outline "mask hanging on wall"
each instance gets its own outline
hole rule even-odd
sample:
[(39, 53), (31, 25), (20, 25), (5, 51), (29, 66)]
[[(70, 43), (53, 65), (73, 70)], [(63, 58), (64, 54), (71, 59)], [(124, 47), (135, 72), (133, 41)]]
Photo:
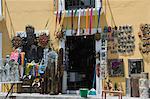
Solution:
[(17, 48), (22, 46), (22, 38), (19, 36), (14, 36), (12, 40), (12, 45), (16, 50)]
[(40, 46), (44, 48), (45, 47), (48, 45), (49, 40), (49, 36), (46, 35), (46, 33), (41, 33), (43, 34), (39, 36), (39, 42)]

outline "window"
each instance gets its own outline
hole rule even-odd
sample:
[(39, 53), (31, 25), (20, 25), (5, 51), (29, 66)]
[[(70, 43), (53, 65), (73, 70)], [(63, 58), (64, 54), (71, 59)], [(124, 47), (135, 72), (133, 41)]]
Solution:
[[(89, 7), (89, 8), (92, 7), (94, 7), (92, 8), (99, 10), (97, 9), (101, 7), (101, 0), (58, 0), (58, 3), (57, 1), (58, 4), (58, 11), (68, 10), (72, 10), (79, 9), (80, 8), (85, 9)], [(57, 5), (56, 3), (55, 5), (56, 1), (54, 0), (54, 7), (55, 9), (55, 6)], [(55, 13), (56, 15), (56, 12)]]
[(95, 0), (65, 0), (65, 9), (68, 10), (76, 9), (83, 8), (89, 8), (87, 7), (91, 8), (91, 7), (95, 8)]

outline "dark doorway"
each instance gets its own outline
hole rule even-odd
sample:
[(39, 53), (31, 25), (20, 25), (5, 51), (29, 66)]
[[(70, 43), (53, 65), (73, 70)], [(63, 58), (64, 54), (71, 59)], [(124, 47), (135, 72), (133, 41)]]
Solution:
[(89, 35), (87, 36), (67, 36), (66, 41), (66, 50), (68, 59), (67, 74), (68, 74), (67, 81), (68, 90), (78, 90), (80, 88), (92, 88), (93, 79), (94, 75), (94, 70), (96, 60), (95, 57), (95, 39), (94, 35)]

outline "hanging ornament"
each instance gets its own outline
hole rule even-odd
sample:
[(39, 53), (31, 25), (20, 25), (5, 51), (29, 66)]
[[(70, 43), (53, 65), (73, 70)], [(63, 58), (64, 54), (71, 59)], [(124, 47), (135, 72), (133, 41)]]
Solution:
[(60, 31), (57, 32), (56, 37), (56, 38), (60, 39), (64, 37), (65, 31), (63, 28), (63, 26)]
[(14, 36), (12, 40), (12, 45), (16, 50), (17, 48), (22, 46), (22, 38), (19, 36)]
[(45, 34), (47, 33), (43, 33), (43, 34), (39, 36), (39, 42), (40, 46), (44, 48), (45, 47), (46, 47), (49, 41), (49, 37)]
[(108, 32), (111, 32), (111, 26), (108, 26)]
[[(100, 22), (100, 17), (101, 9), (100, 7), (99, 12), (97, 15), (97, 10), (95, 10), (95, 25), (97, 29), (97, 31), (95, 35), (95, 38), (98, 42), (101, 38), (101, 35), (98, 30), (98, 29)], [(97, 16), (98, 16), (98, 17), (97, 18)]]

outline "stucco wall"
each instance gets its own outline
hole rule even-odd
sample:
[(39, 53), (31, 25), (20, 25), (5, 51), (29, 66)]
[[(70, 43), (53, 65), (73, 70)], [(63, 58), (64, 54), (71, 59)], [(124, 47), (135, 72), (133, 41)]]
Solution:
[[(4, 33), (3, 34), (5, 39), (8, 38), (7, 41), (10, 40), (9, 41), (11, 40), (11, 36), (12, 34), (15, 35), (13, 32), (12, 27), (13, 25), (14, 32), (19, 31), (24, 31), (26, 25), (30, 25), (34, 26), (36, 30), (43, 30), (48, 29), (50, 33), (50, 38), (52, 41), (52, 43), (54, 43), (56, 49), (58, 46), (58, 44), (56, 44), (57, 42), (54, 37), (55, 17), (53, 9), (53, 0), (7, 0), (5, 4), (3, 1), (3, 9), (4, 7), (3, 13), (6, 21), (3, 24), (7, 23), (6, 24), (7, 27), (4, 28), (4, 26), (2, 29), (0, 28), (1, 30), (6, 29), (8, 31)], [(10, 50), (7, 50), (6, 52), (6, 48), (10, 49), (10, 45), (3, 44), (3, 57), (7, 54), (11, 53), (10, 52)], [(9, 38), (5, 36), (8, 36), (9, 34)], [(12, 20), (10, 22), (10, 18)], [(11, 26), (11, 22), (12, 21), (12, 24)], [(4, 43), (6, 42), (5, 40)], [(46, 23), (48, 22), (48, 24)], [(47, 24), (47, 27), (46, 25)]]
[[(149, 69), (150, 63), (150, 55), (148, 56), (146, 56), (140, 53), (139, 48), (139, 44), (140, 40), (138, 36), (138, 33), (140, 29), (139, 27), (141, 23), (150, 23), (150, 13), (149, 9), (150, 9), (149, 3), (150, 5), (150, 0), (108, 0), (112, 11), (115, 22), (117, 26), (122, 25), (128, 24), (133, 26), (134, 32), (133, 32), (135, 36), (135, 45), (136, 45), (134, 54), (131, 56), (123, 56), (119, 55), (113, 56), (111, 54), (109, 58), (113, 58), (117, 56), (118, 57), (122, 59), (122, 58), (124, 59), (125, 73), (125, 77), (128, 77), (128, 59), (144, 59), (144, 71), (150, 73), (150, 67)], [(109, 6), (108, 2), (106, 2), (107, 0), (104, 0), (103, 1), (103, 10), (105, 14), (107, 23), (108, 25), (112, 25), (113, 24), (112, 19), (109, 8)], [(113, 82), (119, 81), (121, 82), (123, 81), (123, 86), (125, 89), (125, 80), (119, 79), (121, 78), (111, 78)]]
[[(58, 47), (58, 43), (54, 36), (55, 24), (55, 17), (53, 9), (53, 0), (7, 0), (8, 9), (10, 13), (9, 13), (11, 17), (12, 23), (13, 26), (15, 31), (22, 31), (25, 29), (25, 25), (30, 24), (34, 26), (36, 30), (40, 30), (45, 29), (45, 26), (47, 22), (48, 19), (49, 21), (46, 30), (47, 28), (50, 32), (50, 37), (55, 46), (55, 49), (59, 48)], [(110, 55), (109, 59), (110, 58), (123, 58), (125, 63), (125, 77), (128, 77), (128, 59), (135, 58), (135, 59), (139, 59), (143, 58), (143, 56), (139, 51), (139, 45), (138, 47), (139, 39), (138, 35), (139, 29), (139, 25), (142, 23), (150, 23), (150, 11), (149, 13), (150, 5), (150, 0), (108, 0), (110, 3), (111, 11), (112, 9), (114, 19), (117, 26), (127, 24), (129, 24), (133, 26), (135, 37), (135, 41), (136, 48), (134, 54), (135, 55), (130, 56)], [(9, 54), (12, 49), (11, 50), (11, 46), (10, 39), (11, 41), (10, 34), (12, 33), (10, 23), (10, 19), (7, 11), (4, 8), (4, 13), (5, 19), (6, 21), (1, 22), (0, 25), (0, 30), (2, 31), (3, 35), (3, 57), (7, 54)], [(108, 5), (108, 3), (106, 3), (107, 0), (103, 0), (103, 8), (101, 16), (101, 27), (105, 26), (106, 25), (113, 25), (112, 20), (112, 19)], [(145, 69), (144, 67), (145, 72), (149, 72), (150, 74), (150, 67), (149, 69), (150, 63), (150, 54), (149, 57), (144, 58), (144, 63)], [(86, 26), (85, 25), (85, 17), (82, 17), (81, 19), (82, 27)], [(117, 80), (114, 81), (122, 81), (122, 78), (113, 78)], [(123, 86), (125, 89), (125, 80), (123, 80)], [(69, 17), (69, 24), (67, 25), (72, 26), (70, 25), (71, 21)], [(66, 19), (65, 17), (64, 26), (66, 23)]]

